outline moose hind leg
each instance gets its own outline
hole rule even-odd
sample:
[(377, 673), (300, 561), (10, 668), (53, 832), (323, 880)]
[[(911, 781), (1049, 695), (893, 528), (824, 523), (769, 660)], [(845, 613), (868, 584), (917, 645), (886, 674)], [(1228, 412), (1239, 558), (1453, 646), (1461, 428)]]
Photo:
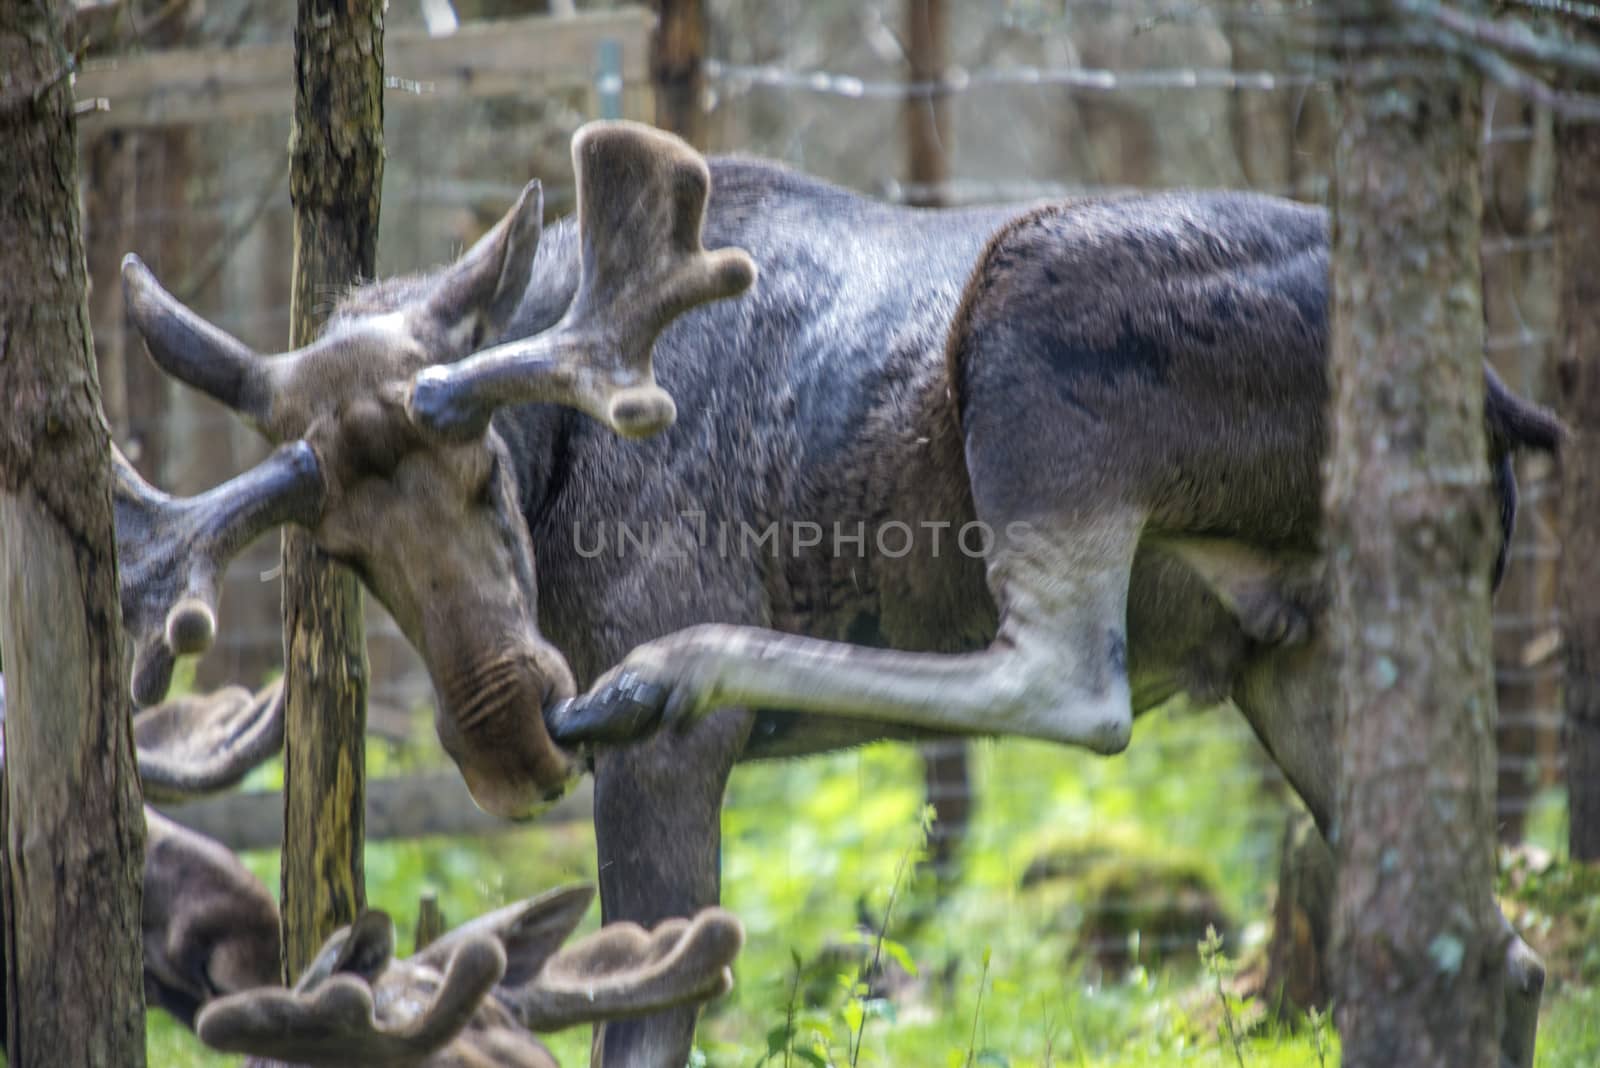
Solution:
[(1115, 510), (1069, 523), (1012, 521), (993, 524), (997, 540), (988, 560), (989, 582), (1001, 612), (998, 634), (986, 654), (995, 673), (1011, 681), (1000, 689), (1018, 689), (1008, 722), (995, 725), (1010, 733), (1080, 744), (1103, 753), (1123, 749), (1131, 732), (1132, 706), (1127, 647), (1127, 600), (1131, 569), (1143, 516), (1128, 510)]
[(631, 737), (669, 721), (688, 726), (721, 707), (827, 715), (941, 731), (1029, 737), (1111, 754), (1124, 749), (1131, 736), (1132, 706), (1127, 664), (1127, 596), (1142, 517), (1129, 511), (1107, 511), (1073, 524), (1002, 523), (986, 547), (990, 583), (1002, 612), (996, 638), (981, 652), (949, 655), (869, 648), (749, 627), (700, 624), (638, 647), (597, 682), (587, 696), (546, 710), (547, 728), (566, 745)]

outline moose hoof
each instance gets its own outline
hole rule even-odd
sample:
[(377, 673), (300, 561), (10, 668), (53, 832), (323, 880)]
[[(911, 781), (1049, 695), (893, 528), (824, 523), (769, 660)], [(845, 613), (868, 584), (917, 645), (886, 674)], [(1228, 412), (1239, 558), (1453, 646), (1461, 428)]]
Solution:
[(636, 740), (652, 732), (660, 726), (669, 691), (666, 687), (624, 671), (599, 690), (586, 695), (557, 702), (544, 711), (546, 730), (557, 744), (569, 749), (588, 744), (615, 744)]

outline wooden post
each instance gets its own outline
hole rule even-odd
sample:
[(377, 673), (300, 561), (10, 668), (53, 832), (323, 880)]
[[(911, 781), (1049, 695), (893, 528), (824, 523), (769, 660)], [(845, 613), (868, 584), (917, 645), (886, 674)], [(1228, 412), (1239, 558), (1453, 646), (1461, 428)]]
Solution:
[[(938, 206), (944, 201), (938, 191), (948, 177), (949, 102), (944, 94), (908, 97), (903, 112), (907, 141), (909, 179), (913, 187), (908, 202), (923, 206)], [(906, 0), (906, 36), (908, 43), (909, 77), (913, 84), (935, 83), (943, 77), (946, 60), (946, 14), (944, 0)]]
[[(941, 892), (951, 886), (959, 873), (959, 850), (970, 826), (972, 801), (968, 746), (958, 738), (925, 743), (919, 748), (923, 760), (925, 800), (933, 808), (934, 819), (928, 831), (927, 863)], [(949, 100), (945, 95), (908, 97), (902, 111), (906, 142), (909, 203), (928, 208), (943, 205), (942, 188), (948, 177)], [(942, 77), (947, 62), (946, 41), (947, 20), (944, 0), (905, 0), (905, 38), (908, 43), (909, 79), (914, 84), (935, 82)]]
[(1574, 859), (1600, 862), (1600, 600), (1600, 456), (1600, 127), (1600, 123), (1557, 119), (1556, 237), (1559, 286), (1558, 376), (1562, 415), (1572, 431), (1561, 456), (1561, 520), (1563, 549), (1560, 588), (1564, 620), (1566, 753), (1569, 806), (1569, 850)]
[[(303, 531), (293, 530), (283, 536), (283, 606), (287, 708), (285, 779), (285, 842), (281, 875), (285, 978), (291, 984), (335, 928), (351, 922), (365, 903), (363, 870), (364, 764), (367, 676), (359, 585), (352, 574), (320, 555)], [(331, 291), (374, 276), (383, 160), (382, 0), (300, 0), (295, 31), (295, 107), (290, 143), (295, 263), (291, 305), (291, 346), (311, 343), (319, 325), (317, 313)]]
[(702, 0), (657, 0), (658, 21), (651, 45), (652, 76), (656, 91), (655, 122), (658, 127), (673, 132), (698, 149), (707, 149), (707, 122), (703, 106), (706, 23)]
[(437, 892), (430, 887), (422, 892), (419, 901), (418, 915), (415, 928), (413, 953), (419, 953), (443, 934), (446, 928), (446, 921), (439, 904)]
[(107, 1068), (144, 1065), (144, 1016), (140, 919), (144, 829), (133, 749), (112, 512), (109, 441), (92, 350), (78, 204), (77, 152), (68, 54), (50, 0), (0, 0), (0, 323), (0, 391), (7, 408), (0, 437), (0, 642), (5, 651), (7, 690), (4, 865), (6, 1040), (10, 1065), (76, 1065)]
[[(1494, 903), (1494, 704), (1488, 595), (1495, 528), (1483, 430), (1483, 322), (1479, 247), (1481, 98), (1478, 77), (1458, 61), (1427, 53), (1393, 54), (1372, 47), (1343, 56), (1332, 221), (1332, 444), (1325, 489), (1332, 596), (1330, 639), (1338, 657), (1342, 773), (1337, 804), (1334, 994), (1346, 1068), (1401, 1064), (1423, 1068), (1490, 1068), (1498, 1063), (1504, 945)], [(1395, 39), (1395, 14), (1343, 19), (1352, 38)]]

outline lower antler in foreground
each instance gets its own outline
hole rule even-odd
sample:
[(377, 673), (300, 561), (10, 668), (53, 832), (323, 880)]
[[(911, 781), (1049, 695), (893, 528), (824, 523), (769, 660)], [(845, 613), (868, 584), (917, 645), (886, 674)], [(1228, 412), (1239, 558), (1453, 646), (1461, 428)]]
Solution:
[(642, 1014), (720, 996), (732, 985), (730, 966), (743, 943), (743, 930), (735, 918), (720, 909), (707, 909), (691, 920), (671, 920), (648, 932), (632, 925), (609, 926), (560, 952), (558, 947), (581, 918), (594, 894), (591, 887), (569, 887), (499, 910), (449, 934), (407, 960), (394, 960), (394, 926), (386, 914), (372, 910), (333, 936), (293, 990), (261, 989), (230, 995), (205, 1006), (196, 1028), (203, 1041), (218, 1049), (307, 1066), (410, 1065), (420, 1068), (452, 1068), (488, 1064), (512, 1068), (556, 1068), (552, 1056), (530, 1033)]

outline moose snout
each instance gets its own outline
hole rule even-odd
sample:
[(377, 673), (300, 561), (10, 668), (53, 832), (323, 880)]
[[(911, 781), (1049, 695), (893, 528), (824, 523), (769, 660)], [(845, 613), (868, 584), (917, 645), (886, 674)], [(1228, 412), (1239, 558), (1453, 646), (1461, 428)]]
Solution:
[(441, 742), (458, 767), (476, 804), (487, 813), (509, 820), (526, 820), (536, 815), (569, 789), (583, 769), (576, 755), (558, 746), (546, 730), (543, 710), (549, 703), (571, 697), (576, 688), (564, 661), (552, 650), (523, 646), (476, 662), (468, 673), (452, 675), (449, 682), (435, 676), (441, 703), (435, 723)]

